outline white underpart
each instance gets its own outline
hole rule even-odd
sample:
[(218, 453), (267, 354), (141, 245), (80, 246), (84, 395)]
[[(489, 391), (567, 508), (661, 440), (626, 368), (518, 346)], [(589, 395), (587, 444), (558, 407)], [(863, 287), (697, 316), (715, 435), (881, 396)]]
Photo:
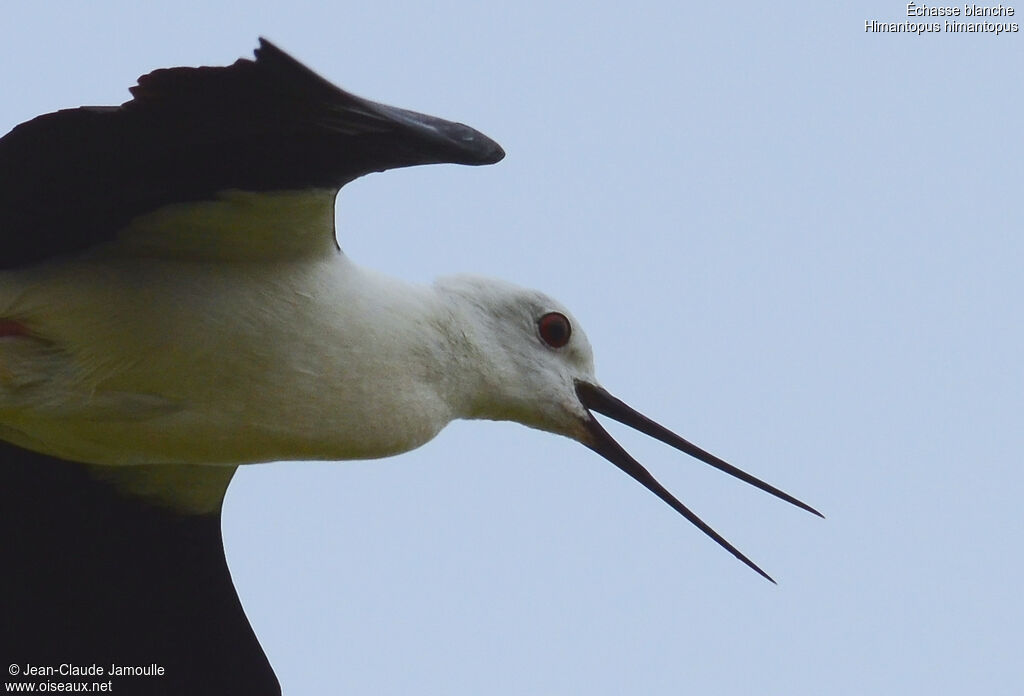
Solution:
[(31, 335), (0, 337), (0, 438), (65, 459), (108, 465), (163, 464), (234, 464), (287, 459), (343, 459), (381, 457), (412, 449), (431, 439), (451, 419), (461, 417), (507, 418), (571, 435), (583, 412), (572, 392), (572, 377), (592, 378), (591, 352), (581, 331), (574, 335), (574, 344), (556, 355), (531, 334), (536, 311), (566, 311), (542, 295), (492, 281), (454, 278), (431, 287), (409, 285), (356, 266), (334, 248), (332, 191), (315, 193), (233, 194), (216, 203), (174, 206), (133, 222), (119, 241), (85, 257), (0, 274), (0, 317), (24, 323)]

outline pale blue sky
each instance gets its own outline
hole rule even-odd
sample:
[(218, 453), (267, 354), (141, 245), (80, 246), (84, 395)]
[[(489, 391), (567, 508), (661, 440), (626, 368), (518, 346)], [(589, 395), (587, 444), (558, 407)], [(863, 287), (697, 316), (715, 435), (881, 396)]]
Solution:
[(1022, 681), (1021, 516), (1024, 389), (1021, 94), (1022, 35), (865, 35), (864, 20), (899, 21), (906, 4), (894, 0), (836, 7), (818, 3), (638, 4), (513, 2), (55, 3), (5, 11), (0, 52), (2, 130), (57, 107), (123, 102), (138, 74), (168, 65), (225, 64), (250, 53), (261, 33), (336, 83), (369, 98), (469, 123), (501, 142), (509, 156), (491, 168), (430, 167), (371, 176), (346, 187), (338, 201), (341, 244), (356, 261), (412, 281), (468, 270), (543, 289), (569, 305), (588, 331), (604, 386), (682, 435), (820, 508), (829, 519), (814, 518), (621, 427), (611, 431), (668, 487), (780, 582), (778, 588), (759, 578), (610, 464), (577, 444), (512, 424), (456, 423), (416, 453), (374, 462), (275, 464), (240, 471), (224, 512), (228, 555), (243, 602), (288, 694), (805, 694), (1016, 693)]

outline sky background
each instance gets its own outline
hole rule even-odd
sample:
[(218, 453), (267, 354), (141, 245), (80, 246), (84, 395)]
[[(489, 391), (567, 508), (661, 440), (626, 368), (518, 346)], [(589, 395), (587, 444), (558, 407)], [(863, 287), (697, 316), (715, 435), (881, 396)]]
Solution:
[(338, 202), (341, 245), (355, 261), (417, 283), (468, 270), (543, 289), (573, 309), (594, 345), (599, 378), (609, 390), (685, 437), (821, 509), (828, 519), (815, 518), (625, 428), (608, 428), (672, 491), (780, 582), (774, 587), (740, 564), (634, 481), (581, 445), (511, 423), (458, 422), (416, 452), (372, 462), (284, 463), (246, 467), (235, 477), (223, 512), (227, 554), (242, 601), (287, 694), (804, 694), (1017, 693), (1023, 680), (1021, 579), (1024, 380), (1021, 94), (1022, 36), (865, 34), (864, 20), (904, 21), (905, 3), (733, 3), (437, 2), (21, 3), (7, 7), (0, 33), (0, 129), (65, 106), (123, 103), (136, 77), (157, 67), (231, 63), (266, 36), (326, 77), (361, 96), (469, 123), (501, 142), (509, 156), (490, 168), (426, 167), (367, 177), (344, 188)]

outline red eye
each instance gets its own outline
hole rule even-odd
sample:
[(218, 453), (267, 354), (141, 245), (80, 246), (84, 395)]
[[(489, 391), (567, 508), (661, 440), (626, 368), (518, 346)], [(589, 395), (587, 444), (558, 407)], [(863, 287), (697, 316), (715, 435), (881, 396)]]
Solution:
[(555, 312), (551, 312), (541, 317), (538, 321), (538, 327), (541, 338), (552, 348), (560, 348), (564, 346), (569, 342), (571, 335), (571, 326), (569, 320), (562, 314)]

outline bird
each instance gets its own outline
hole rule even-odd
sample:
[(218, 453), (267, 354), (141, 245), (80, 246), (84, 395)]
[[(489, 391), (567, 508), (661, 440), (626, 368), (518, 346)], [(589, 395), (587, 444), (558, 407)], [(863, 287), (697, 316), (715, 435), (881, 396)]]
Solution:
[(764, 579), (770, 576), (675, 497), (613, 439), (594, 414), (618, 421), (818, 517), (816, 509), (687, 441), (615, 397), (596, 381), (592, 347), (573, 313), (544, 293), (473, 275), (444, 276), (431, 285), (413, 285), (359, 266), (340, 249), (335, 228), (335, 198), (344, 184), (371, 172), (425, 164), (492, 165), (505, 157), (499, 144), (469, 126), (359, 98), (324, 79), (264, 38), (253, 55), (227, 66), (161, 68), (139, 78), (124, 105), (69, 108), (16, 125), (0, 142), (0, 489), (2, 508), (1, 652), (17, 665), (86, 664), (152, 666), (151, 672), (119, 677), (129, 693), (279, 694), (282, 690), (238, 599), (224, 556), (220, 525), (223, 497), (239, 465), (268, 461), (368, 459), (396, 455), (423, 445), (455, 418), (512, 421), (574, 439), (616, 465)]

